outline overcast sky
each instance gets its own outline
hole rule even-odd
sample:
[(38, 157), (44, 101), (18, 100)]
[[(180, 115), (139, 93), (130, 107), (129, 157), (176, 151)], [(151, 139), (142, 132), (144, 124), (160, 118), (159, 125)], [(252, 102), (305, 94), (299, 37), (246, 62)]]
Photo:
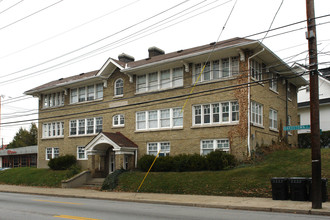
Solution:
[[(220, 41), (235, 37), (246, 37), (261, 40), (266, 34), (252, 35), (268, 30), (273, 20), (272, 28), (284, 27), (269, 32), (263, 43), (291, 66), (295, 61), (302, 64), (308, 64), (307, 55), (307, 41), (305, 37), (306, 21), (295, 25), (288, 25), (306, 20), (306, 0), (284, 0), (281, 7), (282, 0), (238, 0), (230, 17), (230, 13), (236, 0), (169, 0), (165, 1), (143, 0), (0, 0), (0, 95), (4, 95), (1, 107), (1, 123), (5, 123), (37, 118), (37, 98), (24, 97), (23, 92), (50, 81), (82, 73), (100, 69), (109, 57), (117, 59), (118, 55), (123, 52), (133, 56), (137, 60), (146, 58), (148, 54), (147, 49), (152, 46), (156, 46), (162, 49), (167, 53), (215, 42), (222, 30)], [(330, 43), (330, 17), (317, 19), (317, 35), (319, 55), (319, 63), (323, 63), (319, 68), (329, 67)], [(12, 125), (6, 124), (2, 125), (0, 135), (5, 145), (9, 143), (20, 127), (29, 128), (31, 121)], [(330, 14), (330, 0), (315, 0), (315, 11), (316, 17)], [(224, 29), (223, 28), (228, 18), (229, 19)]]

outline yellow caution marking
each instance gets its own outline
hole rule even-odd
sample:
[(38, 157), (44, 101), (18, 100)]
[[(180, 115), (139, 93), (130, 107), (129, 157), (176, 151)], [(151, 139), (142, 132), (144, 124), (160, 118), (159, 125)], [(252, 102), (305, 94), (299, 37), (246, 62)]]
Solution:
[(67, 219), (78, 220), (101, 220), (99, 219), (90, 218), (82, 217), (75, 216), (63, 215), (59, 215), (55, 216), (52, 217), (55, 217)]
[(84, 205), (82, 203), (78, 203), (68, 202), (55, 201), (47, 200), (42, 200), (34, 199), (33, 201), (47, 202), (52, 203), (56, 203), (67, 204), (80, 205)]

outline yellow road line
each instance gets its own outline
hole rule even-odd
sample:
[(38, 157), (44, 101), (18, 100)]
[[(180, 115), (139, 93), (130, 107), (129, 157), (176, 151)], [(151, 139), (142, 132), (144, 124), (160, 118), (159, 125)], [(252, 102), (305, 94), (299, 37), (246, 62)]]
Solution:
[(47, 202), (52, 203), (58, 203), (67, 204), (80, 205), (84, 205), (82, 203), (78, 203), (68, 202), (55, 201), (47, 200), (42, 200), (34, 199), (33, 201)]
[(58, 215), (56, 216), (52, 216), (55, 217), (68, 219), (77, 220), (101, 220), (99, 219), (90, 218), (82, 217), (75, 216), (63, 215)]

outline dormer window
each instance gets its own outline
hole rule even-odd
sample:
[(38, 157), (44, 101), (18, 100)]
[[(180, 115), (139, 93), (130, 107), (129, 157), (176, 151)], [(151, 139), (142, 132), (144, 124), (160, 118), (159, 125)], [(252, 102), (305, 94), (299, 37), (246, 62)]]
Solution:
[(124, 85), (122, 84), (124, 84), (123, 79), (119, 78), (121, 79), (117, 79), (115, 82), (115, 96), (123, 96), (123, 89)]

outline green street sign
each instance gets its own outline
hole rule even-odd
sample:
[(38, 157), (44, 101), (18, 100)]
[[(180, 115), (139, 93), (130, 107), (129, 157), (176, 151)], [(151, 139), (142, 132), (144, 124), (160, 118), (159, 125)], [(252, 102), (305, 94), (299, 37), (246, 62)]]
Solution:
[(294, 126), (287, 126), (283, 127), (283, 130), (286, 131), (295, 130), (310, 129), (310, 125), (298, 125)]

